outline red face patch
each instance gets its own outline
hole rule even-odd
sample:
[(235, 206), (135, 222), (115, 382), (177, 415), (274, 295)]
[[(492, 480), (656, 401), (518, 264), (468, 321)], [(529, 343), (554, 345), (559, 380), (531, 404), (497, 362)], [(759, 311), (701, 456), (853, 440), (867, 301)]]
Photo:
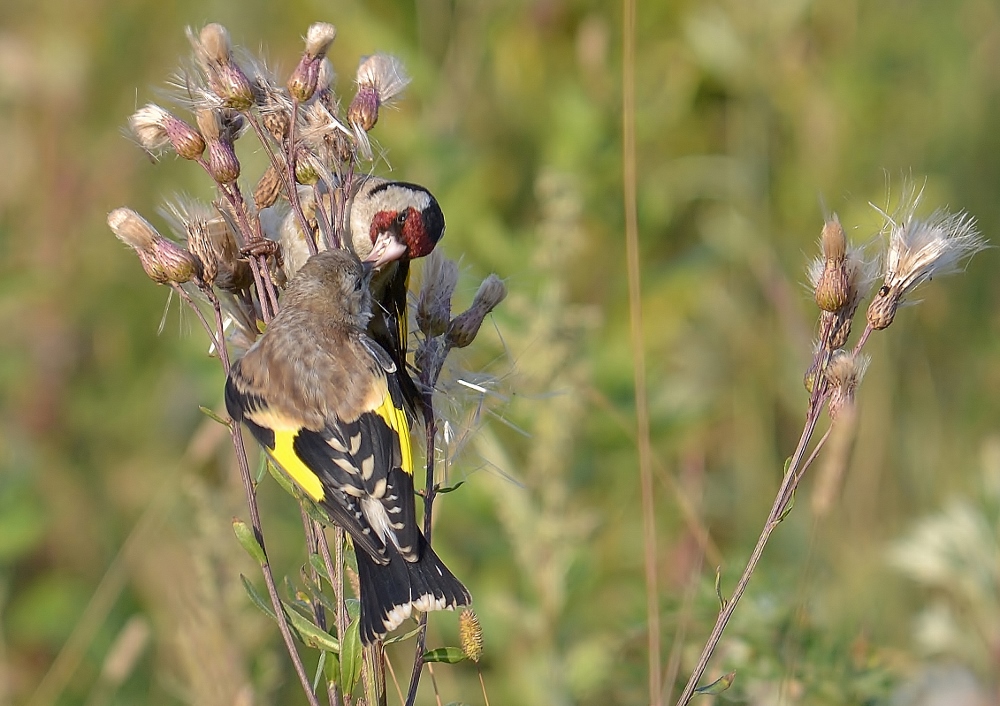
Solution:
[(428, 237), (421, 214), (416, 208), (411, 206), (404, 212), (382, 211), (376, 213), (372, 220), (369, 236), (373, 245), (382, 233), (389, 233), (407, 248), (406, 258), (410, 259), (422, 257), (430, 253), (433, 249), (436, 243)]
[(413, 258), (423, 257), (432, 251), (436, 243), (428, 235), (421, 213), (414, 206), (407, 209), (407, 214), (402, 230), (402, 238), (408, 249), (408, 257)]

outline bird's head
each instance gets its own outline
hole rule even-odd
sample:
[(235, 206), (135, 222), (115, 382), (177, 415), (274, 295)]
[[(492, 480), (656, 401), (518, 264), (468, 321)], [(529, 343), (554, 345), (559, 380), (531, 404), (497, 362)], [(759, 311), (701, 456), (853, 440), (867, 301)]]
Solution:
[(355, 251), (362, 260), (372, 263), (376, 269), (396, 260), (419, 258), (429, 254), (444, 235), (445, 227), (444, 215), (435, 197), (424, 187), (411, 183), (369, 178), (364, 183), (355, 197), (351, 209), (351, 227), (352, 241)]

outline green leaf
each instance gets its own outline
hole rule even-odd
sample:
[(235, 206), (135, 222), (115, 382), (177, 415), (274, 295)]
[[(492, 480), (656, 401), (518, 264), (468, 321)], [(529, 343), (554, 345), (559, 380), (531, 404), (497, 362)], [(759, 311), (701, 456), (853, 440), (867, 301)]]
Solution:
[(312, 689), (313, 693), (317, 693), (321, 677), (325, 671), (325, 665), (328, 657), (331, 653), (325, 650), (322, 650), (317, 665), (316, 672), (313, 680)]
[(267, 469), (270, 474), (284, 491), (295, 497), (299, 497), (300, 493), (289, 478), (268, 458), (266, 458)]
[(443, 486), (438, 488), (436, 492), (439, 494), (444, 494), (452, 492), (464, 485), (466, 481), (462, 480), (450, 486)]
[(419, 626), (412, 630), (402, 635), (392, 637), (385, 640), (383, 644), (387, 645), (399, 642), (402, 642), (411, 638), (418, 634), (422, 628)]
[(337, 684), (340, 677), (340, 664), (338, 654), (330, 652), (325, 652), (326, 658), (324, 665), (324, 676), (329, 683)]
[(467, 658), (462, 649), (457, 647), (445, 647), (438, 648), (425, 652), (423, 658), (425, 662), (438, 662), (452, 664), (466, 660)]
[(730, 688), (735, 678), (736, 672), (734, 671), (724, 675), (717, 680), (708, 685), (696, 689), (694, 693), (706, 695), (718, 695)]
[(360, 615), (360, 602), (356, 599), (348, 598), (344, 600), (350, 620), (358, 620)]
[(264, 549), (258, 541), (252, 528), (244, 522), (238, 519), (234, 518), (232, 523), (235, 535), (241, 545), (250, 556), (260, 564), (263, 565), (267, 563), (267, 558)]
[(229, 428), (231, 427), (231, 421), (223, 418), (217, 414), (212, 410), (204, 406), (199, 406), (200, 411), (210, 418), (219, 423)]
[(318, 575), (328, 583), (332, 584), (332, 580), (328, 573), (322, 557), (318, 554), (311, 554), (309, 557), (310, 566), (316, 571)]
[(259, 485), (267, 471), (268, 461), (266, 454), (260, 453), (258, 456), (258, 464), (254, 479), (255, 486)]
[(348, 627), (343, 640), (343, 649), (340, 655), (341, 676), (340, 683), (344, 695), (352, 693), (360, 678), (363, 658), (359, 631), (360, 625), (360, 620), (354, 620)]
[(336, 639), (327, 632), (303, 616), (291, 606), (283, 602), (290, 624), (295, 629), (303, 643), (310, 647), (339, 653), (340, 646)]
[(795, 491), (793, 490), (788, 500), (787, 506), (783, 510), (777, 518), (776, 521), (778, 523), (782, 522), (792, 510), (795, 504)]
[(277, 619), (269, 603), (264, 600), (250, 581), (245, 575), (241, 574), (240, 578), (247, 593), (251, 600), (262, 612), (273, 620)]
[(721, 566), (719, 566), (716, 571), (715, 584), (715, 591), (720, 604), (720, 610), (725, 610), (728, 601), (722, 596), (721, 589)]
[(330, 525), (331, 521), (325, 511), (308, 498), (304, 498), (301, 493), (296, 493), (300, 500), (302, 506), (308, 516), (313, 520), (324, 526)]

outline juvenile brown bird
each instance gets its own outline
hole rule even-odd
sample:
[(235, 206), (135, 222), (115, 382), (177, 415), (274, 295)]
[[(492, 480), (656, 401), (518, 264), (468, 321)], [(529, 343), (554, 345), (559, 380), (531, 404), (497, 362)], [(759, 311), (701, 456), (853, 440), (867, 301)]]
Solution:
[(288, 285), (281, 299), (282, 307), (258, 341), (231, 368), (225, 395), (227, 408), (234, 421), (243, 422), (277, 465), (352, 538), (356, 550), (361, 596), (360, 636), (367, 645), (399, 626), (414, 608), (423, 612), (469, 605), (472, 597), (427, 544), (416, 523), (410, 434), (400, 383), (401, 371), (391, 357), (365, 333), (371, 315), (369, 281), (373, 268), (345, 250), (331, 250), (311, 257)]
[[(406, 371), (407, 327), (407, 296), (410, 260), (428, 255), (444, 235), (445, 227), (444, 215), (436, 199), (426, 188), (415, 184), (369, 176), (356, 179), (349, 205), (349, 247), (363, 261), (371, 262), (377, 271), (372, 280), (373, 310), (367, 333), (389, 353), (401, 374), (400, 381), (409, 412), (422, 409), (422, 397)], [(294, 214), (288, 213), (278, 229), (285, 263), (286, 276), (290, 279), (308, 257), (307, 245)], [(300, 197), (304, 212), (311, 220), (316, 210), (313, 191), (308, 189)], [(325, 241), (320, 237), (319, 249), (326, 249)], [(332, 212), (332, 203), (326, 203), (326, 213)]]

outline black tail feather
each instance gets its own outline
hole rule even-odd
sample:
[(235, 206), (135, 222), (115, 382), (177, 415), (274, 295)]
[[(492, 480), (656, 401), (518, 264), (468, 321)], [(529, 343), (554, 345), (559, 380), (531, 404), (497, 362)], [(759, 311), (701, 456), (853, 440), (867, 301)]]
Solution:
[(416, 562), (407, 562), (391, 545), (388, 552), (391, 561), (385, 565), (378, 564), (363, 551), (356, 552), (361, 596), (360, 634), (363, 644), (370, 644), (398, 626), (416, 609), (422, 611), (448, 609), (471, 604), (471, 596), (466, 588), (450, 571), (427, 544), (420, 534), (420, 559)]

